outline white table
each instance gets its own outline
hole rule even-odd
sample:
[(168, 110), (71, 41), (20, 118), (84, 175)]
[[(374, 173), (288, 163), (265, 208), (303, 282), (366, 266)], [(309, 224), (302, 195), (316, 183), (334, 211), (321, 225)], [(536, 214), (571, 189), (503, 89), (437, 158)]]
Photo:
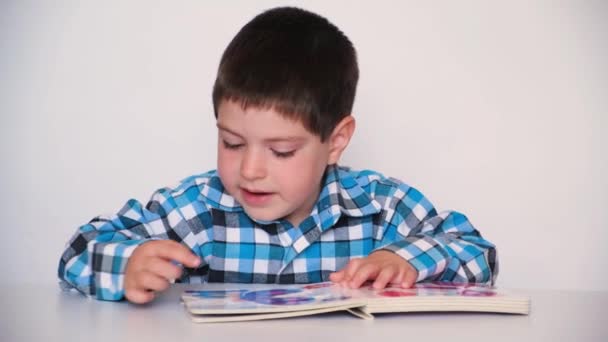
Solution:
[(289, 341), (330, 341), (334, 342), (357, 341), (375, 342), (380, 341), (587, 341), (608, 341), (608, 292), (525, 291), (532, 297), (532, 310), (530, 316), (490, 314), (452, 313), (445, 314), (427, 313), (379, 315), (372, 321), (361, 320), (346, 313), (336, 313), (307, 317), (254, 322), (201, 324), (192, 323), (179, 300), (179, 295), (186, 285), (175, 285), (167, 292), (159, 296), (155, 302), (145, 306), (139, 306), (123, 302), (105, 302), (89, 299), (73, 292), (62, 292), (57, 285), (49, 284), (45, 286), (23, 285), (1, 285), (0, 341), (146, 341), (201, 341)]

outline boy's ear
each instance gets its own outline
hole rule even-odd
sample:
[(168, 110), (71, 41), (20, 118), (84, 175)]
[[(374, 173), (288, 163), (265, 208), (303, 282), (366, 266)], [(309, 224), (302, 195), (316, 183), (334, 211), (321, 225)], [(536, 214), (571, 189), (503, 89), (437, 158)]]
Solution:
[(342, 119), (334, 129), (328, 140), (329, 144), (329, 152), (328, 165), (335, 164), (339, 161), (341, 155), (347, 146), (354, 132), (356, 126), (354, 116), (348, 115)]

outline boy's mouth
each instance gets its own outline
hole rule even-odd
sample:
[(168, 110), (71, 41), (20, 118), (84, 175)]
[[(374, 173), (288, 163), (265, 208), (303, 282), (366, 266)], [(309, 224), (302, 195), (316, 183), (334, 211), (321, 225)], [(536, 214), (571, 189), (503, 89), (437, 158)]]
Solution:
[(266, 204), (271, 198), (273, 194), (272, 192), (265, 192), (254, 190), (249, 190), (241, 187), (242, 196), (245, 203), (252, 206), (261, 206)]

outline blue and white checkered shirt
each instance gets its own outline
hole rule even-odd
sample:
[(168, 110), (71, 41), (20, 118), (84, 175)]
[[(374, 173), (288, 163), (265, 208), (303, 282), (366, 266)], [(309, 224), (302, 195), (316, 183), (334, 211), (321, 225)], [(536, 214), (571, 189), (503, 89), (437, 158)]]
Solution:
[(158, 189), (144, 208), (137, 200), (129, 200), (117, 215), (97, 217), (79, 228), (68, 244), (60, 260), (58, 274), (64, 284), (102, 300), (118, 300), (124, 297), (123, 275), (129, 257), (137, 246), (152, 239), (171, 239), (186, 245), (203, 260), (199, 268), (185, 270), (179, 282), (303, 283), (327, 281), (330, 273), (342, 269), (351, 259), (364, 257), (377, 250), (390, 250), (407, 260), (418, 272), (418, 281), (435, 280), (458, 282), (494, 282), (498, 269), (495, 246), (481, 237), (464, 215), (454, 212), (439, 213), (419, 191), (399, 181), (372, 171), (354, 171), (344, 167), (328, 166), (319, 198), (309, 217), (296, 227), (285, 220), (259, 222), (249, 217), (235, 199), (226, 193), (216, 170), (187, 178), (176, 187)]

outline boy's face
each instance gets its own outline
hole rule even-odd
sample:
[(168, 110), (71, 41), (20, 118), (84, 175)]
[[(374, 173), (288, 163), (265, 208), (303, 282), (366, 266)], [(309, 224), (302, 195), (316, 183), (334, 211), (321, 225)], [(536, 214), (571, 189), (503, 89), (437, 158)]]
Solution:
[(251, 107), (244, 110), (239, 103), (231, 101), (221, 101), (218, 110), (217, 124), (218, 128), (218, 172), (226, 189), (243, 207), (249, 216), (258, 220), (268, 221), (284, 218), (294, 225), (298, 224), (309, 215), (319, 195), (323, 175), (327, 165), (336, 162), (330, 147), (331, 138), (326, 142), (322, 143), (319, 137), (306, 130), (301, 122), (288, 119), (274, 110)]

